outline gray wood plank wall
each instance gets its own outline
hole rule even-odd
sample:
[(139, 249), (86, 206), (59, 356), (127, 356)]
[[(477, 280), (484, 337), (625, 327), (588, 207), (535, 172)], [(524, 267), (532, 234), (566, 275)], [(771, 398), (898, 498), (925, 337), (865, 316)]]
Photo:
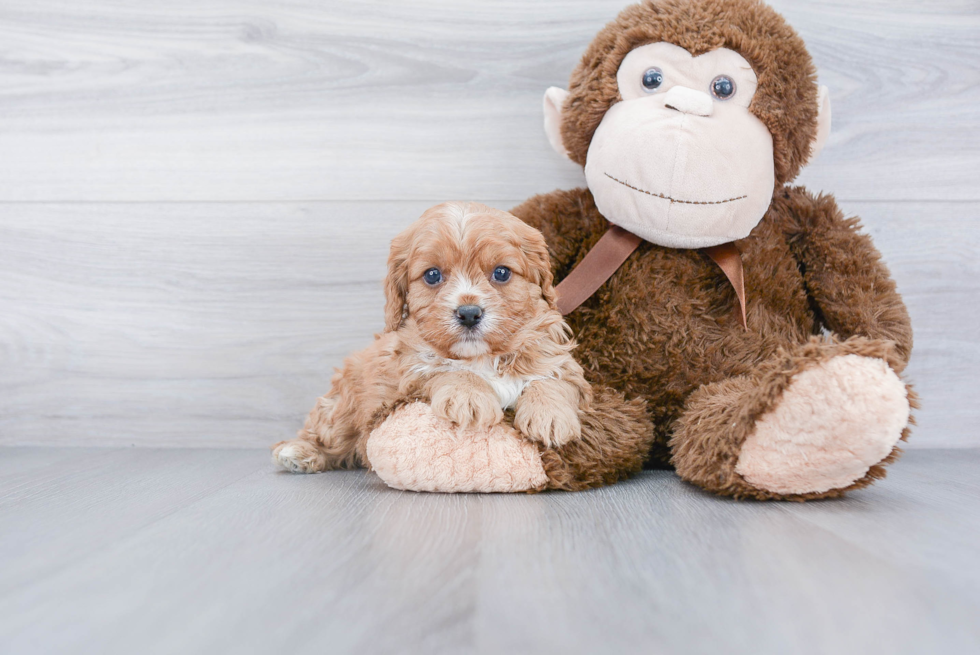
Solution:
[[(332, 367), (379, 328), (387, 240), (428, 206), (447, 199), (478, 199), (506, 209), (532, 194), (582, 185), (582, 173), (550, 151), (541, 127), (540, 98), (547, 85), (563, 85), (587, 42), (627, 2), (594, 0), (381, 2), (185, 0), (164, 3), (48, 0), (6, 0), (0, 7), (0, 444), (260, 446), (292, 434), (314, 397), (325, 391)], [(833, 100), (834, 131), (821, 157), (799, 179), (813, 189), (835, 193), (846, 213), (860, 215), (888, 260), (913, 314), (917, 345), (909, 373), (924, 399), (911, 447), (976, 445), (980, 357), (980, 43), (980, 6), (973, 0), (838, 0), (819, 2), (774, 2), (806, 39)]]

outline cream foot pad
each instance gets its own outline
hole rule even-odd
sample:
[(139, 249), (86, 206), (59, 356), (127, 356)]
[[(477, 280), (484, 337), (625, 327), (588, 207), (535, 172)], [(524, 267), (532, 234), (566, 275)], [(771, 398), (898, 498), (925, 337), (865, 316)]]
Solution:
[(397, 489), (436, 492), (518, 492), (542, 488), (548, 481), (536, 446), (518, 435), (510, 426), (500, 424), (488, 430), (460, 430), (447, 421), (434, 416), (428, 403), (416, 402), (397, 410), (372, 432), (367, 442), (367, 454), (372, 468), (386, 484)]
[(763, 489), (786, 494), (817, 492), (846, 487), (866, 474), (870, 467), (889, 455), (908, 423), (910, 410), (906, 387), (884, 361), (852, 354), (833, 358), (795, 376), (774, 410), (763, 417), (743, 446), (736, 469), (748, 482)]

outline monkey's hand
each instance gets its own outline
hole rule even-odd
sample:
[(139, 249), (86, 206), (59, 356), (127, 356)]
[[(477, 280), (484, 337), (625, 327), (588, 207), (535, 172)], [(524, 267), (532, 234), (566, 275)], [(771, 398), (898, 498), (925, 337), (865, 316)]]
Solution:
[(555, 379), (547, 379), (531, 382), (518, 399), (515, 412), (514, 426), (529, 439), (537, 441), (550, 448), (559, 447), (573, 440), (581, 437), (581, 426), (578, 414), (579, 391), (572, 385)]
[(913, 334), (908, 312), (887, 267), (882, 260), (869, 235), (862, 230), (856, 220), (845, 218), (832, 196), (815, 196), (800, 187), (774, 195), (771, 213), (782, 220), (792, 252), (801, 265), (806, 289), (822, 323), (843, 340), (857, 335), (896, 343), (899, 361), (889, 363), (899, 373), (905, 368), (912, 350)]
[(431, 403), (433, 413), (438, 417), (446, 419), (464, 429), (487, 429), (499, 423), (503, 418), (503, 412), (498, 398), (487, 382), (475, 374), (468, 372), (450, 372), (437, 375), (430, 380), (426, 387)]

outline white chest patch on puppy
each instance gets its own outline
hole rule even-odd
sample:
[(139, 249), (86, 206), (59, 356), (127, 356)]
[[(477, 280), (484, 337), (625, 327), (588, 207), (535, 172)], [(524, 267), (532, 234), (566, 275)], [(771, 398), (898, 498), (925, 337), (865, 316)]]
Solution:
[(459, 360), (443, 358), (431, 352), (424, 352), (419, 355), (422, 362), (412, 367), (413, 373), (426, 374), (445, 372), (468, 371), (487, 381), (498, 398), (502, 409), (509, 409), (513, 407), (524, 390), (532, 381), (543, 379), (547, 376), (517, 377), (500, 373), (498, 369), (499, 361), (487, 359), (473, 360)]
[(491, 386), (500, 401), (502, 409), (508, 409), (514, 407), (518, 399), (531, 380), (498, 374), (494, 376), (481, 375)]

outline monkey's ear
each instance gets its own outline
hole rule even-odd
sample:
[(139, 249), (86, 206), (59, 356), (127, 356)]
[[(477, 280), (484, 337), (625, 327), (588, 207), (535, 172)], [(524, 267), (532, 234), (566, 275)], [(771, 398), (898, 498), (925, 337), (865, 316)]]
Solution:
[(831, 131), (831, 106), (828, 87), (820, 85), (818, 93), (818, 105), (817, 132), (811, 144), (811, 151), (807, 163), (811, 163), (818, 155), (824, 146)]
[(566, 158), (570, 159), (568, 152), (563, 143), (561, 135), (562, 110), (565, 101), (569, 94), (566, 90), (556, 87), (549, 87), (545, 93), (543, 102), (545, 131), (549, 142), (556, 152)]

